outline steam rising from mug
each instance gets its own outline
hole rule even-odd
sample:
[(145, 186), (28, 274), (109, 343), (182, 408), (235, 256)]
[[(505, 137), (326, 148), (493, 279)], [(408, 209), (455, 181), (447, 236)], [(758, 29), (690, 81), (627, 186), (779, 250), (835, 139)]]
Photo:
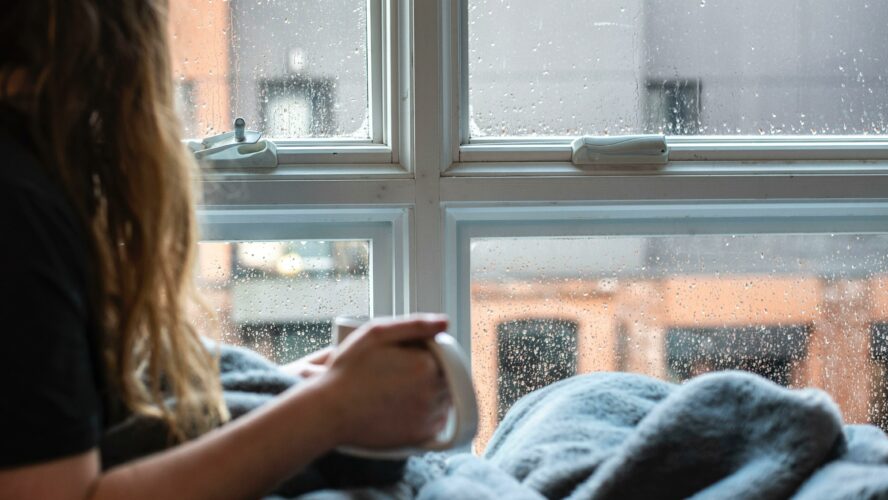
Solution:
[[(441, 451), (470, 444), (478, 428), (478, 409), (470, 372), (467, 360), (459, 345), (451, 335), (441, 332), (428, 342), (429, 349), (436, 359), (446, 379), (452, 403), (447, 422), (441, 432), (432, 440), (413, 447), (384, 450), (373, 450), (351, 447), (341, 447), (338, 451), (355, 456), (382, 459), (400, 459), (430, 451)], [(332, 341), (337, 344), (363, 324), (369, 318), (337, 317), (333, 321)]]

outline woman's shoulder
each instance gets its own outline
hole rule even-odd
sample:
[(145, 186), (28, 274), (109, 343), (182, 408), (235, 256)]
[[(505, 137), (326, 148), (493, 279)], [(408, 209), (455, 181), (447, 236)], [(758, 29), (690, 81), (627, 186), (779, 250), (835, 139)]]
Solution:
[(0, 313), (3, 317), (4, 348), (0, 350), (0, 376), (15, 381), (5, 398), (12, 406), (0, 413), (0, 427), (16, 430), (0, 449), (0, 468), (30, 464), (83, 452), (97, 445), (101, 426), (102, 403), (100, 399), (101, 379), (100, 358), (96, 353), (97, 339), (88, 304), (88, 240), (63, 192), (43, 169), (37, 154), (19, 132), (2, 123), (0, 129), (0, 227), (3, 233), (0, 243)]
[(0, 254), (17, 251), (31, 255), (60, 248), (75, 252), (79, 265), (84, 255), (80, 250), (86, 248), (85, 232), (63, 190), (48, 174), (26, 132), (20, 127), (24, 127), (17, 114), (0, 105), (0, 177), (0, 226), (4, 231), (4, 244), (0, 246)]
[(61, 190), (52, 182), (40, 160), (34, 142), (30, 139), (23, 116), (7, 106), (0, 105), (0, 166), (0, 203), (5, 205), (16, 204), (26, 205), (23, 209), (31, 205), (46, 206), (47, 202), (56, 205), (65, 203)]
[[(54, 183), (42, 165), (30, 141), (23, 137), (21, 131), (9, 129), (10, 116), (0, 107), (0, 180), (0, 228), (4, 232), (0, 243), (0, 260), (6, 268), (3, 274), (6, 278), (0, 285), (0, 295), (8, 295), (23, 285), (30, 287), (41, 286), (44, 294), (71, 308), (81, 318), (89, 316), (88, 298), (89, 282), (88, 235), (61, 187)], [(47, 304), (52, 303), (47, 296)]]

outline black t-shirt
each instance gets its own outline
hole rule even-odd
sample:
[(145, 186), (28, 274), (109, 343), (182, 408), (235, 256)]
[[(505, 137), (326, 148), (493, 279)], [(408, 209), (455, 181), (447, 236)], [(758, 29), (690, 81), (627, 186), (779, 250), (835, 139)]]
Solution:
[(26, 133), (24, 117), (0, 105), (0, 318), (0, 433), (0, 468), (14, 467), (56, 459), (84, 452), (98, 445), (102, 430), (104, 406), (99, 333), (89, 301), (90, 279), (87, 234), (59, 185), (52, 181), (37, 159), (35, 148)]

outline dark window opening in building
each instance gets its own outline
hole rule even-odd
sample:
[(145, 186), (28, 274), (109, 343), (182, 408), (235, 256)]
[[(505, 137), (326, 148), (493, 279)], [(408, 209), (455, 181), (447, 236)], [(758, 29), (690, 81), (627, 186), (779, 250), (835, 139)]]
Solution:
[(702, 125), (702, 101), (702, 85), (700, 80), (689, 79), (687, 80), (649, 80), (646, 86), (647, 91), (646, 114), (646, 127), (648, 131), (659, 132), (668, 135), (696, 135), (701, 133)]
[(321, 321), (315, 322), (305, 321), (288, 323), (249, 323), (240, 325), (238, 331), (242, 345), (258, 352), (276, 363), (282, 364), (290, 362), (330, 345), (331, 337), (331, 321)]
[(667, 331), (666, 342), (667, 365), (672, 378), (680, 382), (706, 372), (724, 370), (740, 370), (758, 374), (780, 385), (788, 386), (791, 381), (793, 368), (807, 355), (809, 329), (805, 326), (760, 326), (756, 327), (721, 328), (671, 328)]
[(332, 80), (294, 76), (288, 78), (260, 81), (259, 88), (260, 119), (268, 137), (277, 138), (325, 137), (337, 134), (334, 116), (334, 91), (335, 85)]
[(629, 366), (630, 338), (630, 334), (628, 326), (624, 322), (620, 322), (617, 327), (615, 354), (616, 362), (616, 371), (624, 372), (628, 370)]
[(197, 89), (194, 81), (189, 79), (182, 79), (176, 83), (174, 90), (174, 104), (181, 121), (183, 129), (183, 138), (202, 138), (206, 135), (204, 131), (198, 130), (197, 109)]
[(870, 356), (880, 369), (880, 376), (876, 378), (873, 396), (870, 401), (870, 421), (888, 433), (888, 323), (873, 323), (870, 329)]
[(578, 325), (574, 322), (556, 319), (525, 319), (501, 323), (497, 326), (498, 344), (498, 419), (502, 419), (506, 412), (518, 399), (531, 392), (576, 374), (577, 366), (576, 356)]

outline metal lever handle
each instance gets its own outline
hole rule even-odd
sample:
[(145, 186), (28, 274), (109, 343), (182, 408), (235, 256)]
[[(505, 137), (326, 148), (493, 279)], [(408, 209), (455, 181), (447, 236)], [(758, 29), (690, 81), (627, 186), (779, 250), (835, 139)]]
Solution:
[(244, 142), (246, 139), (245, 129), (246, 125), (244, 119), (240, 117), (237, 117), (234, 123), (234, 137), (236, 142)]
[(276, 147), (271, 141), (261, 139), (261, 133), (257, 131), (247, 130), (245, 120), (239, 116), (235, 121), (233, 131), (209, 137), (200, 142), (189, 142), (188, 146), (198, 159), (218, 169), (230, 168), (239, 169), (266, 169), (275, 168), (278, 162)]

